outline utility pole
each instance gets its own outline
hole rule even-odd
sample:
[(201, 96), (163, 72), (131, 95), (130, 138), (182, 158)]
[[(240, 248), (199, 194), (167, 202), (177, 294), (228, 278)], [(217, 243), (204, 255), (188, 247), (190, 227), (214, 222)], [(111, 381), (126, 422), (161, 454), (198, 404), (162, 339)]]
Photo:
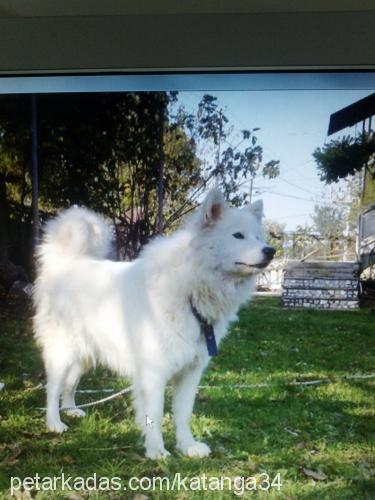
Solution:
[[(367, 164), (365, 164), (363, 169), (362, 170), (362, 183), (361, 202), (361, 206), (363, 206), (365, 197), (368, 179), (369, 176), (367, 168)], [(366, 119), (363, 120), (362, 127), (362, 134), (363, 140), (371, 141), (371, 132), (372, 116), (369, 117), (368, 125), (368, 129), (367, 138), (365, 134), (366, 132)]]
[[(222, 129), (222, 110), (220, 107), (219, 116), (219, 134), (218, 138), (217, 151), (216, 166), (217, 172), (215, 176), (215, 187), (218, 187), (219, 183), (219, 172), (221, 151), (221, 147)], [(222, 174), (222, 179), (220, 180), (223, 180), (223, 176)]]
[(39, 225), (39, 211), (38, 202), (39, 186), (38, 163), (38, 142), (37, 119), (37, 102), (36, 95), (32, 93), (31, 98), (31, 143), (32, 175), (32, 211), (33, 233), (33, 246), (34, 250), (38, 243), (40, 230)]
[(161, 94), (160, 104), (158, 116), (159, 122), (159, 152), (158, 175), (157, 190), (158, 202), (158, 206), (157, 227), (159, 234), (163, 233), (164, 222), (163, 218), (164, 200), (164, 125), (165, 113), (164, 108), (165, 104), (164, 99), (164, 94)]
[(253, 189), (254, 178), (251, 174), (250, 180), (249, 195), (249, 202), (251, 205), (252, 201)]

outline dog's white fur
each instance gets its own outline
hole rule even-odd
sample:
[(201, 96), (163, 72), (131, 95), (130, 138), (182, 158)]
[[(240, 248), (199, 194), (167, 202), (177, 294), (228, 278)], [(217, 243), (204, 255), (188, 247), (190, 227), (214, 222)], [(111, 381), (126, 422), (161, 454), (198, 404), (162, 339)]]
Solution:
[[(240, 306), (249, 300), (254, 289), (258, 264), (264, 263), (264, 243), (261, 229), (262, 201), (242, 209), (229, 208), (220, 191), (213, 190), (186, 225), (171, 236), (159, 237), (146, 246), (139, 258), (130, 263), (116, 262), (104, 259), (111, 241), (111, 231), (103, 219), (87, 209), (72, 207), (47, 224), (43, 241), (38, 250), (38, 275), (35, 286), (34, 300), (35, 308), (34, 327), (36, 338), (42, 348), (47, 376), (47, 426), (51, 431), (62, 432), (68, 429), (59, 416), (59, 399), (62, 398), (62, 408), (69, 408), (70, 415), (83, 416), (85, 412), (75, 407), (74, 393), (82, 373), (97, 362), (132, 380), (136, 420), (145, 436), (146, 455), (151, 458), (167, 456), (161, 432), (165, 389), (168, 380), (174, 385), (173, 407), (176, 426), (177, 449), (189, 456), (206, 456), (211, 452), (207, 445), (194, 439), (189, 426), (197, 386), (209, 359), (206, 345), (190, 306), (190, 298), (202, 316), (214, 325), (217, 343), (224, 337)], [(146, 415), (154, 422), (146, 426)], [(240, 232), (245, 238), (232, 237)]]

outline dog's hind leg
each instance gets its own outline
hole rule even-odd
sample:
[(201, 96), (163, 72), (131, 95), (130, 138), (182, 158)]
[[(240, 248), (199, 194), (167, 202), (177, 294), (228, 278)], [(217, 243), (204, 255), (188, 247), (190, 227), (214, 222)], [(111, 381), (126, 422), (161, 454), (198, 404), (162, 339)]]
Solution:
[(146, 456), (151, 459), (164, 458), (171, 454), (165, 449), (162, 434), (162, 424), (164, 404), (164, 394), (166, 382), (151, 370), (143, 370), (138, 379), (134, 384), (134, 404), (137, 422), (141, 429), (145, 437)]
[(81, 363), (77, 362), (72, 364), (70, 368), (64, 381), (62, 395), (62, 401), (61, 408), (67, 415), (75, 417), (81, 417), (85, 416), (85, 412), (77, 407), (76, 409), (75, 396), (75, 392), (79, 382), (82, 372)]
[(65, 378), (66, 377), (70, 367), (69, 362), (60, 358), (58, 361), (55, 356), (53, 359), (48, 360), (46, 364), (47, 378), (47, 410), (46, 414), (47, 428), (51, 431), (60, 433), (67, 430), (68, 426), (61, 421), (59, 410), (59, 403)]
[(209, 455), (211, 451), (209, 447), (204, 443), (195, 440), (190, 428), (190, 419), (192, 414), (197, 386), (200, 380), (204, 366), (197, 366), (197, 367), (186, 369), (174, 380), (174, 387), (173, 408), (176, 427), (176, 445), (177, 449), (187, 456), (194, 457), (204, 457)]

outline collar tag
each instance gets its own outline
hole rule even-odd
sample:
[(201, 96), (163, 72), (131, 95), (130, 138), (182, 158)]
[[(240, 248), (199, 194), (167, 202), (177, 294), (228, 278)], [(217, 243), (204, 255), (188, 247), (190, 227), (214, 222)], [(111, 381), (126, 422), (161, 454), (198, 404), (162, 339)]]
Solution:
[(202, 328), (205, 338), (208, 352), (209, 356), (214, 356), (218, 355), (218, 350), (213, 326), (208, 324), (207, 324)]
[(190, 303), (191, 309), (193, 314), (197, 320), (200, 326), (201, 334), (203, 334), (205, 338), (207, 349), (209, 356), (214, 356), (218, 355), (218, 350), (216, 342), (215, 334), (213, 325), (209, 324), (207, 320), (201, 315), (192, 302), (190, 297)]

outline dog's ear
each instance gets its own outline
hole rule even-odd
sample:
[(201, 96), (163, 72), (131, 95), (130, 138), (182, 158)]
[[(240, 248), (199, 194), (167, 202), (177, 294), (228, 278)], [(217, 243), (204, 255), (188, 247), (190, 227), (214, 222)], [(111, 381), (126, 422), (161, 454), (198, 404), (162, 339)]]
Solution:
[(206, 227), (214, 225), (218, 220), (222, 218), (226, 205), (223, 193), (219, 189), (213, 188), (208, 194), (203, 202), (201, 206), (201, 216), (202, 226)]
[(261, 219), (263, 216), (263, 201), (261, 200), (257, 200), (249, 206), (250, 210), (258, 219)]

